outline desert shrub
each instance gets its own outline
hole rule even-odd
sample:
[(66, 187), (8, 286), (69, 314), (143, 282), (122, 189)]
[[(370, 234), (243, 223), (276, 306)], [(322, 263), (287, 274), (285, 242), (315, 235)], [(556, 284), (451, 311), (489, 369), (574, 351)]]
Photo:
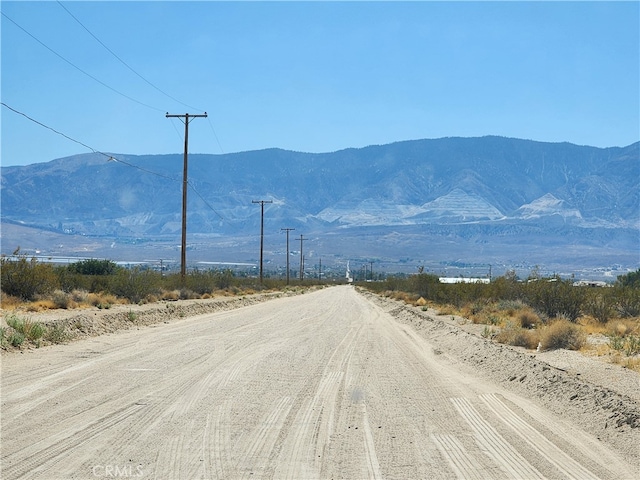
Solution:
[(609, 338), (609, 345), (613, 350), (620, 351), (624, 348), (625, 343), (625, 339), (623, 337), (616, 335), (610, 335)]
[(13, 347), (17, 347), (21, 346), (24, 342), (25, 338), (25, 335), (19, 332), (12, 332), (8, 339), (8, 343), (10, 343)]
[(163, 290), (160, 294), (160, 298), (164, 300), (175, 301), (179, 299), (180, 298), (180, 294), (179, 290), (174, 290), (166, 291), (168, 290)]
[(533, 312), (525, 309), (519, 312), (517, 319), (521, 327), (529, 329), (534, 328), (537, 324), (541, 323), (540, 317)]
[(9, 295), (14, 296), (27, 301), (31, 301), (39, 295), (46, 295), (59, 287), (58, 279), (51, 265), (38, 262), (35, 258), (27, 259), (26, 255), (9, 258), (4, 256), (0, 258), (0, 284), (3, 292)]
[(29, 303), (26, 307), (26, 312), (39, 312), (58, 308), (52, 299), (40, 299)]
[(614, 314), (616, 301), (614, 296), (609, 289), (597, 288), (599, 289), (593, 289), (586, 294), (586, 299), (584, 303), (584, 312), (594, 318), (599, 322), (603, 324), (607, 323)]
[(19, 306), (25, 302), (23, 300), (17, 297), (7, 294), (4, 292), (0, 291), (0, 308), (5, 309), (14, 309)]
[(607, 334), (617, 336), (624, 337), (628, 335), (633, 335), (635, 334), (640, 335), (640, 323), (637, 321), (633, 321), (629, 319), (616, 319), (608, 322), (606, 325)]
[(440, 283), (438, 277), (430, 274), (421, 273), (410, 277), (409, 282), (410, 293), (413, 293), (420, 297), (427, 299), (435, 299), (436, 290)]
[(51, 299), (57, 308), (64, 309), (74, 308), (78, 305), (73, 300), (70, 294), (68, 294), (61, 290), (57, 290), (52, 293)]
[(615, 299), (615, 308), (617, 309), (617, 313), (622, 317), (636, 317), (640, 316), (640, 288), (636, 287), (622, 286), (623, 287), (616, 286), (613, 290), (612, 294)]
[(496, 307), (498, 310), (506, 312), (510, 316), (515, 315), (515, 313), (526, 307), (521, 300), (502, 299), (498, 301)]
[(138, 268), (132, 269), (119, 269), (116, 273), (110, 277), (110, 286), (109, 291), (116, 296), (128, 299), (131, 303), (138, 303), (147, 296), (152, 294), (159, 293), (161, 277), (159, 273), (149, 270), (142, 270)]
[(194, 299), (195, 299), (199, 298), (199, 294), (187, 288), (181, 288), (179, 292), (179, 297), (181, 300)]
[(585, 296), (585, 292), (583, 288), (574, 287), (573, 282), (556, 277), (549, 279), (542, 279), (531, 282), (527, 285), (526, 292), (526, 302), (537, 311), (548, 318), (560, 317), (561, 316), (567, 318), (570, 322), (575, 322), (580, 315), (584, 302)]
[(48, 328), (45, 334), (45, 340), (55, 344), (66, 343), (71, 337), (64, 327), (65, 326), (59, 325), (55, 325), (52, 327)]
[(103, 275), (113, 275), (121, 268), (115, 262), (108, 260), (88, 259), (69, 264), (67, 267), (68, 271), (79, 274), (84, 275), (98, 276)]
[(640, 268), (634, 272), (631, 272), (617, 277), (616, 285), (622, 287), (627, 287), (640, 289)]
[[(229, 288), (232, 284), (234, 276), (232, 271), (229, 268), (224, 270), (218, 270), (198, 271), (190, 272), (185, 278), (185, 282), (184, 286), (188, 289), (200, 295), (207, 293), (210, 293), (217, 289), (221, 290)], [(269, 281), (270, 284), (277, 283), (278, 281)]]
[(70, 294), (71, 300), (75, 302), (80, 304), (84, 303), (88, 303), (88, 297), (89, 293), (85, 290), (81, 290), (75, 289), (70, 292)]
[(571, 350), (578, 350), (583, 347), (586, 341), (586, 335), (577, 325), (570, 321), (564, 319), (555, 321), (541, 331), (540, 338), (540, 346), (542, 350), (566, 349)]
[(483, 286), (486, 296), (500, 301), (518, 303), (522, 295), (522, 284), (517, 281), (517, 277), (514, 272), (507, 272), (504, 276), (493, 279), (491, 283)]
[(46, 332), (46, 328), (41, 323), (35, 322), (31, 323), (26, 333), (27, 338), (32, 341), (36, 341), (40, 339), (44, 336)]
[(102, 308), (113, 305), (117, 303), (117, 299), (114, 295), (110, 294), (102, 293), (89, 293), (87, 297), (87, 301), (90, 305)]
[(523, 328), (510, 322), (494, 337), (497, 342), (514, 346), (521, 346), (530, 349), (536, 349), (540, 340), (539, 332), (536, 330), (531, 330)]
[(626, 356), (632, 356), (640, 354), (640, 336), (631, 335), (626, 337), (625, 345), (624, 350)]
[(39, 322), (34, 322), (30, 319), (20, 317), (14, 314), (11, 314), (6, 317), (6, 324), (23, 337), (20, 345), (24, 340), (26, 338), (32, 341), (36, 341), (43, 337), (46, 332), (46, 328)]

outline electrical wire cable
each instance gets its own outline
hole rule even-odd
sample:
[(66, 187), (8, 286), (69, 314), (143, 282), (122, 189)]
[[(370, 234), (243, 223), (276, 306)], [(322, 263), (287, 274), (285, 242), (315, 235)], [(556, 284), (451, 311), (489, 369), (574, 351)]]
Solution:
[[(0, 11), (4, 17), (30, 37), (52, 53), (88, 77), (117, 94), (140, 105), (156, 111), (164, 112), (165, 110), (153, 106), (140, 101), (112, 87), (84, 70), (48, 46), (4, 13)], [(136, 71), (107, 46), (96, 36), (76, 17), (59, 1), (57, 3), (102, 46), (125, 66), (152, 87), (164, 95), (180, 104), (195, 110), (205, 110), (196, 108), (184, 103), (163, 91)], [(220, 151), (224, 153), (223, 149), (211, 120), (207, 118), (210, 127)], [(175, 130), (175, 125), (172, 124)]]
[(153, 110), (162, 112), (166, 109), (161, 109), (147, 104), (121, 92), (105, 83), (76, 65), (72, 62), (48, 46), (9, 17), (5, 13), (0, 11), (3, 17), (4, 17), (29, 36), (41, 45), (61, 59), (79, 71), (93, 80), (117, 94), (125, 98), (138, 104)]
[[(1, 105), (15, 113), (20, 115), (26, 118), (30, 121), (59, 135), (92, 151), (93, 153), (102, 155), (107, 157), (107, 161), (114, 161), (139, 170), (146, 173), (150, 174), (173, 181), (181, 181), (178, 177), (173, 177), (146, 169), (118, 158), (113, 155), (102, 152), (55, 129), (39, 121), (34, 119), (28, 115), (15, 109), (3, 102), (0, 102)], [(212, 210), (220, 219), (224, 220), (221, 214), (211, 206), (209, 202), (203, 197), (188, 179), (187, 183), (202, 200), (208, 208)]]
[(223, 154), (225, 153), (221, 145), (215, 130), (211, 121), (208, 116), (207, 119), (207, 120), (209, 124), (220, 150)]
[(187, 183), (191, 188), (206, 205), (221, 219), (224, 220), (224, 219), (220, 213), (213, 208), (209, 203), (199, 192), (191, 182), (190, 180), (187, 180)]
[(94, 153), (107, 157), (107, 161), (115, 161), (131, 167), (136, 168), (147, 173), (148, 173), (174, 181), (178, 180), (177, 178), (168, 176), (160, 173), (145, 169), (117, 158), (110, 154), (105, 153), (96, 149), (59, 131), (39, 121), (34, 119), (28, 115), (15, 109), (3, 102), (0, 102), (0, 104), (13, 112), (22, 116), (34, 123), (51, 131), (61, 136), (90, 150)]
[[(182, 105), (194, 110), (205, 111), (205, 109), (194, 107), (179, 100), (161, 89), (134, 69), (103, 42), (91, 31), (66, 7), (58, 0), (57, 1), (58, 5), (66, 11), (79, 25), (107, 51), (128, 69), (153, 88), (168, 98)], [(208, 119), (209, 125), (212, 131), (217, 144), (221, 152), (224, 153), (224, 152), (214, 127), (210, 119)]]
[(52, 131), (57, 134), (90, 150), (94, 153), (98, 153), (109, 157), (109, 155), (102, 153), (83, 143), (70, 137), (63, 133), (58, 131), (53, 128), (46, 125), (34, 119), (26, 114), (15, 109), (3, 102), (0, 102), (1, 105), (7, 108), (15, 113), (20, 115), (26, 118), (32, 122), (36, 124)]
[(141, 79), (156, 90), (168, 98), (182, 105), (195, 110), (204, 111), (204, 109), (199, 109), (182, 102), (174, 97), (165, 92), (139, 73), (134, 69), (115, 53), (95, 35), (75, 16), (59, 1), (56, 2), (90, 35), (103, 47), (121, 63)]

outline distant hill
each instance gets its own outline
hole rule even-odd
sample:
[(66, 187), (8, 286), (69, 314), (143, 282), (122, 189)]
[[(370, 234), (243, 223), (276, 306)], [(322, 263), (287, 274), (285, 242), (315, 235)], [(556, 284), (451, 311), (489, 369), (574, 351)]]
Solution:
[[(297, 233), (359, 237), (366, 231), (385, 239), (392, 232), (410, 232), (415, 245), (388, 247), (418, 252), (422, 236), (466, 242), (498, 244), (506, 239), (510, 245), (546, 242), (559, 249), (568, 241), (573, 251), (581, 245), (601, 249), (613, 244), (623, 257), (634, 259), (640, 248), (640, 142), (626, 147), (600, 148), (562, 143), (548, 143), (491, 136), (479, 138), (449, 138), (410, 141), (317, 154), (272, 149), (220, 155), (189, 154), (188, 234), (216, 237), (254, 235), (260, 223), (260, 209), (252, 200), (273, 200), (273, 204), (265, 205), (265, 231), (274, 235), (283, 227), (295, 227)], [(181, 216), (182, 154), (134, 156), (114, 153), (117, 162), (98, 154), (84, 154), (21, 167), (1, 167), (2, 221), (59, 233), (120, 239), (179, 238)], [(15, 248), (3, 234), (2, 253)], [(400, 257), (403, 252), (388, 252), (391, 257)]]

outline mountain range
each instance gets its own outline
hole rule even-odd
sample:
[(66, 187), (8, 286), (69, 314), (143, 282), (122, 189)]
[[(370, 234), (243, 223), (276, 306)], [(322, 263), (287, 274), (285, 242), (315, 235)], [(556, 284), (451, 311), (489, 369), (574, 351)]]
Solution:
[[(225, 154), (189, 154), (188, 230), (193, 259), (253, 261), (257, 255), (252, 246), (260, 230), (260, 206), (251, 202), (264, 199), (273, 203), (264, 204), (264, 226), (272, 262), (281, 262), (282, 227), (292, 228), (312, 240), (307, 254), (335, 259), (374, 260), (379, 263), (438, 264), (491, 264), (508, 266), (543, 264), (553, 269), (606, 268), (611, 265), (638, 268), (640, 245), (640, 142), (624, 147), (601, 148), (490, 136), (477, 138), (446, 138), (408, 141), (323, 153), (307, 153), (273, 149)], [(139, 155), (90, 153), (25, 166), (1, 167), (2, 253), (11, 253), (19, 241), (23, 250), (31, 248), (51, 254), (78, 254), (78, 240), (94, 242), (87, 255), (141, 255), (114, 249), (114, 245), (144, 245), (147, 257), (155, 246), (180, 243), (183, 154)], [(70, 251), (38, 243), (38, 232), (62, 236)], [(17, 233), (19, 228), (30, 229), (30, 233)]]

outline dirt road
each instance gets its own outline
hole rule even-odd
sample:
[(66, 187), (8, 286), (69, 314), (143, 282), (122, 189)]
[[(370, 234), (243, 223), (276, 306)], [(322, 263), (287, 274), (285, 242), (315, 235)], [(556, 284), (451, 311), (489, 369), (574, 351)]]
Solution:
[(497, 384), (437, 349), (408, 324), (396, 321), (386, 310), (346, 285), (227, 311), (188, 318), (135, 331), (126, 331), (2, 358), (2, 478), (85, 479), (112, 478), (173, 479), (310, 479), (325, 478), (366, 479), (390, 478), (423, 479), (633, 479), (640, 473), (623, 455), (566, 419)]

